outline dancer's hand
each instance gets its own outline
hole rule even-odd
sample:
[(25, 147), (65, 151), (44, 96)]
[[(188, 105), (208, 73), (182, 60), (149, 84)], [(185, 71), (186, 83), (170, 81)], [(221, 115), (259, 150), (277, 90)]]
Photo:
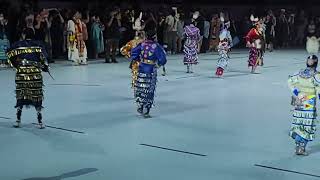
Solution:
[(49, 66), (46, 64), (45, 64), (42, 69), (42, 71), (47, 72), (49, 72)]
[(298, 97), (299, 100), (303, 101), (307, 100), (307, 96), (304, 94), (299, 94)]

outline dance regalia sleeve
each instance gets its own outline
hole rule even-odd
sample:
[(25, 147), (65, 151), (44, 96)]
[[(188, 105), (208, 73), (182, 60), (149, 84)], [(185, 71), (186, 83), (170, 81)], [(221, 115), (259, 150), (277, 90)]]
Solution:
[(255, 29), (253, 27), (248, 33), (245, 38), (247, 43), (252, 43), (257, 36), (258, 35)]
[(295, 73), (294, 75), (290, 75), (288, 79), (288, 86), (291, 91), (293, 96), (298, 96), (299, 90), (297, 87), (297, 86), (299, 83), (299, 72)]
[(158, 59), (158, 65), (160, 66), (164, 66), (167, 62), (166, 54), (164, 49), (163, 49), (161, 45), (158, 44), (158, 46), (155, 53)]
[(230, 49), (232, 46), (233, 48), (233, 41), (232, 37), (230, 33), (230, 31), (228, 31), (227, 36), (229, 44)]
[(130, 54), (132, 47), (133, 49), (133, 44), (132, 40), (130, 41), (124, 46), (120, 49), (121, 54), (127, 58), (130, 58)]
[(320, 98), (320, 74), (318, 71), (314, 77), (314, 81), (316, 88), (316, 92), (318, 96), (319, 100)]
[(130, 55), (131, 53), (131, 61), (140, 61), (141, 51), (142, 51), (141, 47), (141, 43), (139, 44), (135, 47), (132, 49)]

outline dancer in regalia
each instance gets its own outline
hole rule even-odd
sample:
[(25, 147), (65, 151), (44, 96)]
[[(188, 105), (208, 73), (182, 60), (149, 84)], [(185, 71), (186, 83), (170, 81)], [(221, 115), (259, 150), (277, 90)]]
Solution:
[(67, 45), (68, 47), (68, 60), (72, 61), (77, 65), (87, 65), (87, 50), (83, 36), (83, 30), (84, 24), (81, 20), (81, 14), (77, 11), (72, 13), (73, 16), (71, 20), (69, 20), (67, 25), (68, 37)]
[[(136, 35), (133, 40), (130, 41), (124, 46), (120, 49), (121, 54), (128, 58), (132, 57), (131, 56), (131, 50), (137, 46), (139, 44), (144, 41), (145, 37), (144, 38), (145, 33), (137, 32)], [(131, 71), (132, 73), (132, 77), (131, 86), (134, 90), (134, 96), (135, 94), (135, 86), (138, 74), (139, 62), (140, 61), (131, 61), (130, 66)]]
[(184, 45), (184, 51), (183, 49), (184, 55), (184, 65), (188, 66), (187, 67), (187, 73), (193, 73), (192, 66), (198, 64), (198, 49), (200, 38), (200, 30), (190, 21), (185, 23), (186, 25), (184, 29), (184, 33), (186, 37), (186, 39)]
[(27, 28), (24, 32), (23, 36), (25, 40), (19, 41), (14, 44), (10, 48), (7, 53), (8, 59), (9, 64), (16, 69), (16, 75), (15, 79), (16, 85), (16, 104), (15, 108), (17, 108), (17, 119), (14, 127), (18, 128), (21, 124), (21, 116), (23, 107), (34, 106), (37, 112), (37, 117), (39, 125), (41, 129), (45, 127), (42, 121), (42, 113), (41, 115), (43, 97), (44, 97), (42, 88), (43, 84), (43, 80), (41, 72), (49, 72), (47, 61), (47, 54), (45, 50), (42, 45), (38, 42), (33, 40), (34, 38), (34, 32), (32, 28)]
[(257, 66), (261, 66), (263, 65), (263, 61), (264, 45), (264, 39), (262, 30), (261, 23), (258, 18), (254, 18), (254, 17), (252, 14), (250, 18), (254, 25), (254, 26), (248, 33), (246, 37), (246, 46), (250, 48), (249, 51), (249, 55), (248, 66), (251, 67), (251, 73), (255, 73)]
[(220, 20), (222, 24), (222, 29), (219, 36), (219, 43), (218, 47), (219, 59), (217, 63), (216, 75), (220, 78), (223, 74), (229, 62), (229, 54), (228, 54), (233, 44), (232, 42), (232, 38), (228, 29), (230, 26), (230, 21), (226, 22), (223, 21), (225, 21), (223, 16), (221, 16)]
[(141, 43), (131, 51), (131, 61), (139, 61), (138, 75), (135, 87), (135, 94), (136, 100), (138, 107), (137, 111), (146, 118), (150, 118), (151, 117), (149, 113), (152, 106), (154, 102), (154, 95), (156, 86), (157, 78), (157, 67), (165, 65), (167, 61), (165, 52), (163, 48), (159, 44), (155, 42), (156, 36), (156, 25), (152, 22), (146, 24), (145, 30), (146, 34), (146, 40)]
[(290, 136), (295, 140), (296, 146), (296, 155), (307, 155), (306, 151), (306, 147), (307, 143), (313, 140), (315, 136), (316, 124), (316, 100), (319, 96), (320, 84), (320, 74), (316, 70), (318, 63), (318, 59), (316, 55), (312, 55), (307, 58), (306, 66), (308, 66), (297, 73), (289, 77), (288, 84), (290, 89), (292, 93), (292, 100), (291, 105), (295, 106), (294, 107), (293, 112), (293, 120), (290, 132)]

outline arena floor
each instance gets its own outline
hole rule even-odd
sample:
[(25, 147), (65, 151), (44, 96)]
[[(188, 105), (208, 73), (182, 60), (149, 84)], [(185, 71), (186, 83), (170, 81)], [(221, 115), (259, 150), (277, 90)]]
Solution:
[(167, 77), (159, 76), (154, 107), (151, 112), (152, 119), (143, 119), (137, 115), (130, 83), (129, 63), (123, 58), (118, 64), (104, 64), (102, 60), (92, 62), (87, 66), (71, 66), (69, 62), (60, 61), (52, 65), (51, 72), (55, 79), (54, 81), (45, 73), (45, 82), (44, 121), (49, 127), (43, 130), (37, 129), (32, 123), (36, 123), (36, 114), (34, 109), (24, 110), (22, 119), (23, 127), (19, 129), (11, 128), (15, 119), (14, 70), (0, 70), (0, 117), (0, 180), (7, 180), (168, 180), (308, 180), (320, 178), (320, 144), (317, 138), (308, 148), (310, 155), (306, 157), (295, 157), (294, 152), (294, 142), (287, 135), (291, 123), (290, 104), (290, 93), (287, 87), (287, 76), (305, 66), (306, 52), (302, 50), (283, 50), (265, 54), (265, 67), (258, 69), (259, 74), (250, 74), (247, 65), (247, 50), (236, 50), (231, 53), (230, 66), (223, 79), (214, 77), (217, 54), (201, 54), (198, 66), (194, 68), (195, 74), (186, 74), (181, 55), (168, 56)]

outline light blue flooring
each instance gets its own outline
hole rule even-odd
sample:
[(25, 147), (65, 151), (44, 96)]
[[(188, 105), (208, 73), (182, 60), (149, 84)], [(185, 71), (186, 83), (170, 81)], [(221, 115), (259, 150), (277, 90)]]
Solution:
[[(311, 155), (307, 157), (295, 157), (294, 152), (294, 142), (287, 136), (290, 125), (290, 94), (286, 82), (289, 75), (304, 67), (307, 54), (302, 50), (284, 50), (266, 54), (264, 67), (257, 70), (262, 74), (250, 74), (247, 65), (247, 50), (234, 50), (231, 55), (229, 70), (222, 79), (214, 78), (215, 66), (218, 56), (214, 54), (201, 54), (198, 66), (194, 68), (195, 74), (186, 74), (181, 55), (168, 57), (167, 76), (158, 78), (155, 106), (151, 111), (152, 119), (143, 119), (137, 115), (130, 83), (129, 63), (122, 59), (119, 64), (108, 64), (93, 62), (87, 66), (72, 66), (65, 62), (59, 62), (53, 65), (51, 69), (55, 81), (45, 74), (45, 83), (44, 120), (47, 125), (85, 132), (85, 134), (74, 133), (50, 128), (39, 130), (31, 124), (37, 121), (34, 108), (23, 111), (23, 128), (19, 129), (10, 128), (15, 120), (14, 70), (0, 70), (0, 116), (13, 119), (0, 118), (0, 180), (56, 180), (60, 179), (77, 180), (309, 180), (318, 178), (255, 167), (254, 164), (258, 164), (318, 175), (320, 175), (320, 150), (319, 137), (309, 145)], [(207, 155), (203, 157), (138, 145), (142, 143)]]

